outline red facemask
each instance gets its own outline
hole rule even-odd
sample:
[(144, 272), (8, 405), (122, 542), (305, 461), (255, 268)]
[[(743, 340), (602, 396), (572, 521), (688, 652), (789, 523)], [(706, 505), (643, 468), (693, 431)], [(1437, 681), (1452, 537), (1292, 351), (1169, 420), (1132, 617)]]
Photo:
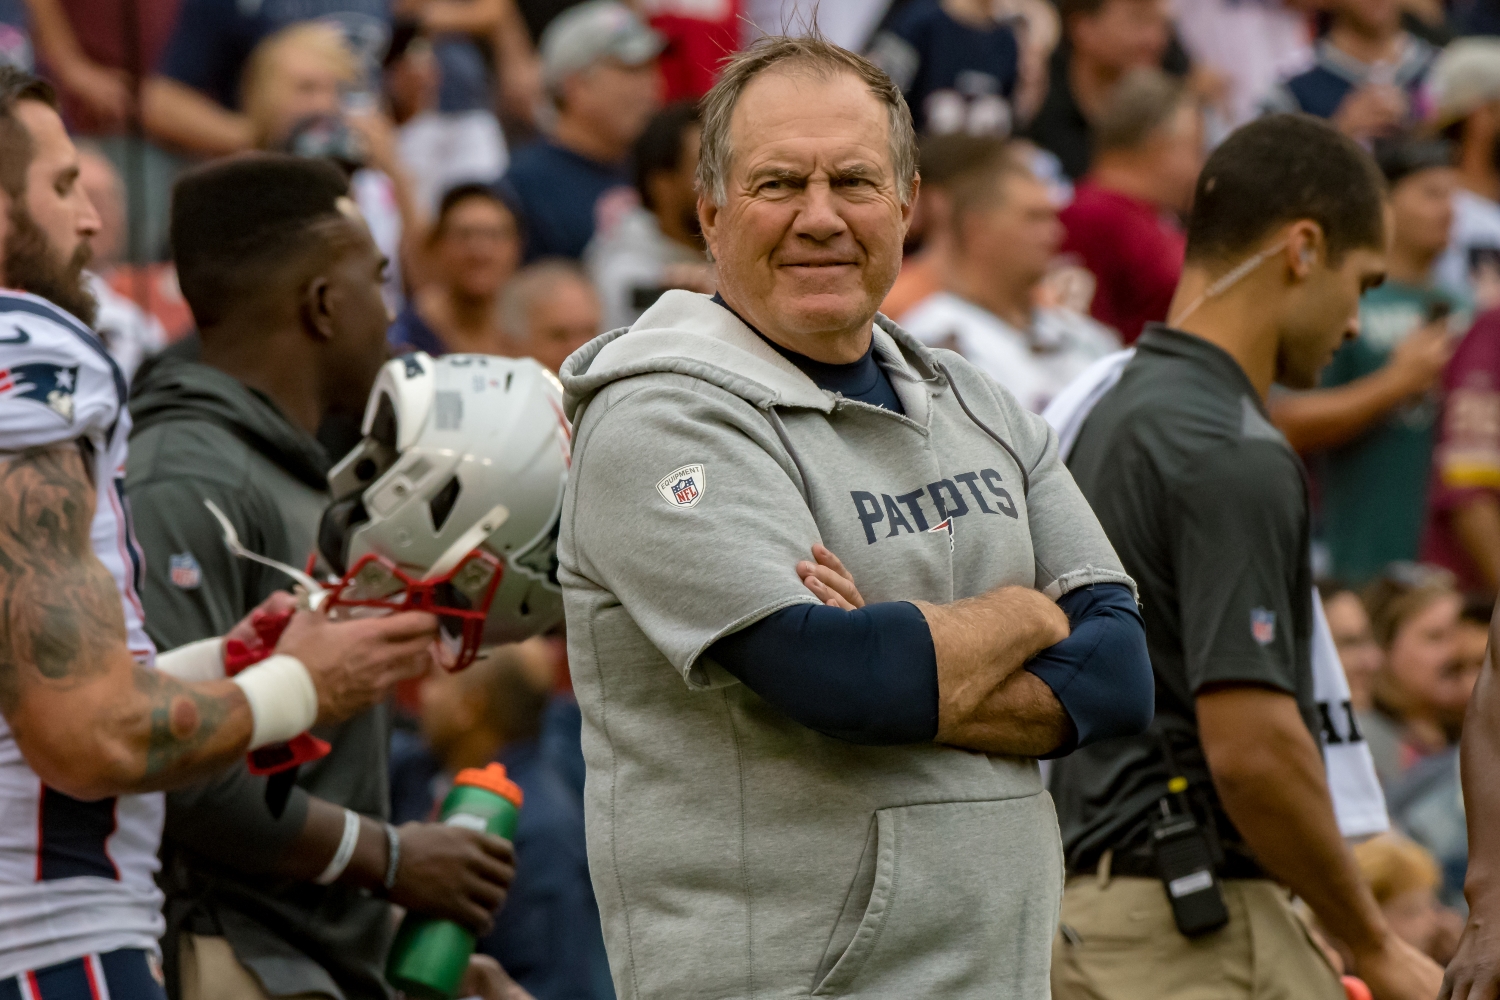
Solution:
[(449, 572), (437, 578), (417, 579), (383, 556), (372, 553), (361, 556), (342, 578), (330, 586), (321, 608), (332, 616), (338, 608), (348, 609), (349, 618), (371, 613), (357, 609), (372, 609), (377, 612), (414, 610), (432, 613), (439, 618), (441, 638), (451, 657), (442, 664), (453, 673), (471, 665), (480, 651), (487, 616), (504, 574), (505, 564), (495, 556), (476, 547)]

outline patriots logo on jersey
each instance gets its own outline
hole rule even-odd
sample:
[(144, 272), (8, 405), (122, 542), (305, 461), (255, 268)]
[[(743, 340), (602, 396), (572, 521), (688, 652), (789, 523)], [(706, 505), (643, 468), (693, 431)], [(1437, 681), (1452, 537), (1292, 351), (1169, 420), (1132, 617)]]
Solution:
[(41, 362), (14, 365), (0, 370), (0, 397), (15, 397), (32, 399), (48, 407), (70, 424), (74, 419), (74, 396), (80, 366), (66, 366)]
[(942, 531), (946, 531), (950, 545), (950, 552), (955, 551), (955, 545), (953, 519), (951, 516), (940, 523), (933, 526), (927, 529), (928, 533), (934, 533)]

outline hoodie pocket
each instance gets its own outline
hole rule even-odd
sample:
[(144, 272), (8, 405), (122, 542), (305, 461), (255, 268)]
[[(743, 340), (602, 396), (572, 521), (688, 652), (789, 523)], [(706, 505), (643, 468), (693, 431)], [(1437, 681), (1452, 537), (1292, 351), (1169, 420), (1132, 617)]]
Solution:
[(875, 812), (862, 858), (820, 964), (813, 995), (821, 997), (859, 996), (896, 998), (909, 996), (1046, 998), (1051, 941), (1057, 922), (1062, 883), (1061, 846), (1050, 796), (1042, 793), (1022, 798), (979, 802), (951, 802), (887, 808)]

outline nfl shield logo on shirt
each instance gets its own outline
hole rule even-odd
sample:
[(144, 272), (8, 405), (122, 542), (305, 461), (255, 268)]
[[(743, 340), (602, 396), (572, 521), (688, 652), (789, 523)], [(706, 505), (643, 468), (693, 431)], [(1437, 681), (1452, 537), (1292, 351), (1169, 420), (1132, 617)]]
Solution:
[(662, 478), (657, 484), (658, 491), (672, 506), (680, 508), (691, 508), (699, 502), (706, 488), (706, 480), (705, 467), (701, 464), (690, 464), (675, 470)]
[(189, 552), (174, 554), (169, 557), (169, 574), (171, 582), (180, 589), (188, 590), (199, 588), (201, 581), (201, 569), (194, 556)]
[(1251, 609), (1250, 615), (1252, 636), (1259, 645), (1266, 646), (1273, 642), (1275, 637), (1275, 612), (1260, 607)]

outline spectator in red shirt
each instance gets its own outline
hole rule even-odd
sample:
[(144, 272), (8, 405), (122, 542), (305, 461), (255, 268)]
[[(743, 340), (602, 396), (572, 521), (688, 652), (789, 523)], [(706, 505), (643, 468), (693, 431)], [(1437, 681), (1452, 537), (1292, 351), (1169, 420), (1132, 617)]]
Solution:
[(1060, 217), (1068, 232), (1062, 252), (1076, 255), (1099, 283), (1090, 312), (1097, 320), (1116, 329), (1126, 343), (1133, 342), (1147, 322), (1164, 321), (1182, 268), (1185, 238), (1176, 217), (1188, 209), (1203, 160), (1203, 125), (1201, 111), (1192, 95), (1178, 82), (1160, 70), (1137, 70), (1124, 79), (1096, 125), (1093, 167)]
[(1493, 594), (1500, 588), (1500, 308), (1481, 315), (1455, 352), (1443, 377), (1444, 401), (1434, 465), (1422, 559), (1454, 571), (1463, 590)]
[(741, 0), (642, 0), (634, 9), (668, 42), (659, 59), (664, 102), (695, 101), (702, 97), (712, 85), (723, 62), (740, 48), (743, 12)]

